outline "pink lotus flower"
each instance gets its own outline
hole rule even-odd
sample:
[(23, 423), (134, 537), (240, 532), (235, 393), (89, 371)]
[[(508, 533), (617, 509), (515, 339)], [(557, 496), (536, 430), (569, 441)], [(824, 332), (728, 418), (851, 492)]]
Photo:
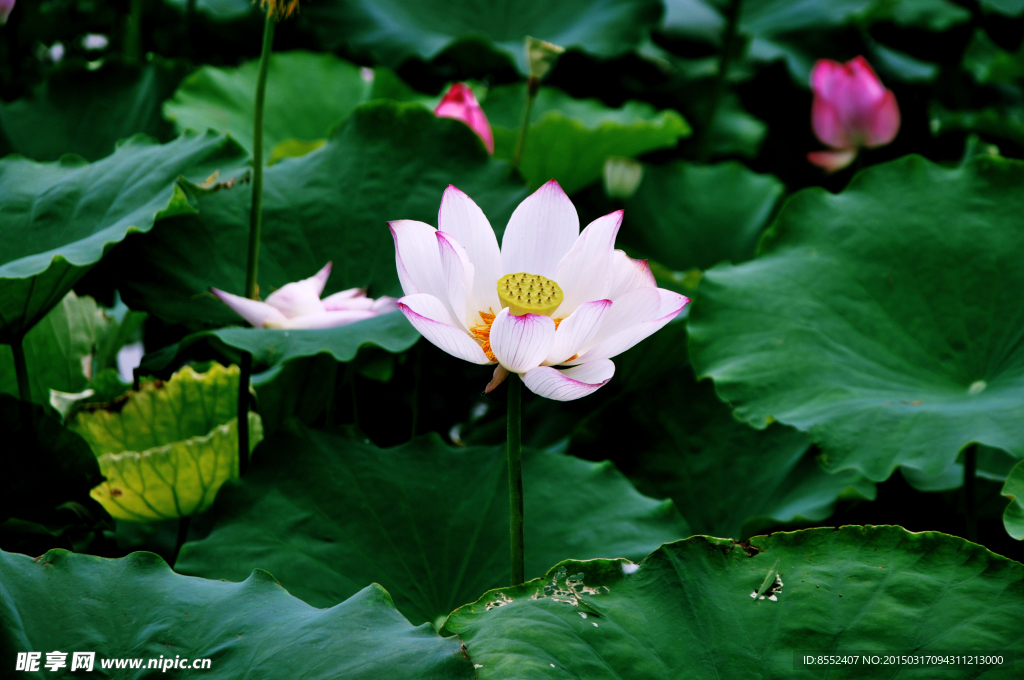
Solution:
[(397, 269), (405, 296), (398, 300), (398, 307), (425, 338), (449, 354), (477, 364), (497, 364), (488, 392), (513, 372), (521, 375), (529, 390), (552, 400), (568, 401), (591, 394), (609, 381), (615, 372), (611, 358), (627, 350), (671, 321), (690, 300), (679, 294), (658, 288), (646, 261), (632, 260), (613, 245), (622, 220), (622, 210), (598, 218), (580, 233), (577, 210), (554, 179), (525, 199), (515, 210), (505, 230), (501, 250), (487, 218), (473, 200), (452, 185), (444, 192), (438, 217), (439, 229), (418, 221), (401, 220), (388, 223), (395, 241)]
[(474, 95), (470, 87), (463, 83), (454, 83), (434, 110), (436, 116), (461, 120), (471, 128), (481, 139), (490, 154), (494, 154), (494, 145), (493, 134), (486, 116)]
[(15, 0), (0, 0), (0, 25), (6, 24), (7, 20), (15, 5)]
[(363, 289), (354, 288), (336, 293), (324, 299), (319, 299), (332, 269), (332, 263), (328, 263), (314, 277), (287, 284), (270, 295), (264, 303), (211, 288), (212, 292), (233, 310), (256, 328), (277, 329), (323, 329), (345, 325), (395, 311), (397, 307), (395, 299), (388, 297), (368, 298)]
[(862, 147), (870, 148), (888, 144), (895, 138), (900, 126), (900, 114), (893, 92), (885, 88), (869, 64), (861, 55), (844, 64), (830, 60), (817, 60), (811, 74), (811, 84), (814, 96), (812, 107), (812, 123), (814, 131), (819, 140), (835, 150), (808, 153), (808, 160), (830, 172), (834, 172), (850, 164)]

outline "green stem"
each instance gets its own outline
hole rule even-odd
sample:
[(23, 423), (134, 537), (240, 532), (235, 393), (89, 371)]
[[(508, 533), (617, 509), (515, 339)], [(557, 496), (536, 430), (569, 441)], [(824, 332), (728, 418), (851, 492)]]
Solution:
[(139, 60), (142, 56), (142, 29), (141, 29), (144, 0), (131, 0), (125, 28), (124, 47), (125, 56), (130, 60)]
[(708, 162), (713, 151), (712, 144), (718, 112), (727, 87), (730, 64), (735, 48), (737, 29), (742, 0), (731, 0), (725, 12), (726, 25), (718, 70), (710, 103), (704, 123), (704, 129), (699, 144), (697, 155), (697, 160), (702, 163)]
[(970, 444), (965, 452), (963, 484), (964, 488), (966, 531), (968, 540), (977, 542), (977, 528), (975, 482), (977, 467), (977, 444)]
[(240, 370), (239, 385), (237, 400), (237, 420), (239, 467), (238, 466), (239, 477), (243, 477), (248, 469), (250, 441), (248, 423), (248, 416), (250, 404), (250, 398), (249, 389), (252, 365), (252, 355), (244, 352), (239, 363)]
[(411, 438), (415, 437), (417, 433), (419, 417), (420, 397), (420, 389), (422, 369), (422, 343), (417, 343), (415, 350), (414, 365), (414, 382), (412, 398), (412, 413)]
[(15, 367), (16, 376), (20, 399), (24, 402), (31, 402), (31, 394), (29, 378), (26, 360), (23, 347), (23, 336), (14, 339), (10, 344), (12, 351)]
[(252, 196), (250, 219), (250, 229), (245, 292), (247, 297), (254, 300), (258, 299), (257, 273), (262, 215), (263, 164), (263, 134), (265, 91), (275, 27), (275, 20), (269, 11), (265, 21), (264, 34), (257, 81), (254, 118)]
[(513, 158), (513, 165), (518, 168), (520, 163), (530, 122), (530, 119), (533, 105), (540, 86), (540, 79), (531, 76), (527, 84), (526, 99), (524, 106), (522, 119), (518, 133), (516, 145)]
[(524, 557), (524, 512), (521, 443), (521, 378), (514, 374), (508, 379), (507, 450), (510, 504), (511, 579), (512, 586), (522, 584), (525, 580)]

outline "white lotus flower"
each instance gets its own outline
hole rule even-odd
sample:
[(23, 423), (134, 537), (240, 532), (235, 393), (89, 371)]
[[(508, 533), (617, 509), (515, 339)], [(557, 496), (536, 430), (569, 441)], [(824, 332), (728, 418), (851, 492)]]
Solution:
[(511, 372), (520, 374), (529, 390), (548, 399), (566, 401), (581, 398), (604, 386), (615, 373), (611, 359), (665, 326), (690, 300), (676, 293), (658, 288), (646, 261), (633, 260), (613, 245), (624, 214), (620, 210), (595, 220), (580, 234), (577, 210), (554, 179), (523, 201), (514, 212), (505, 231), (501, 250), (487, 218), (473, 200), (452, 185), (444, 192), (438, 217), (439, 229), (418, 221), (400, 220), (388, 223), (395, 241), (398, 274), (405, 294), (397, 306), (424, 337), (449, 354), (477, 364), (499, 364), (486, 391), (492, 390)]
[(320, 297), (331, 271), (332, 263), (328, 262), (314, 277), (287, 284), (270, 295), (265, 302), (249, 299), (213, 288), (209, 289), (228, 306), (256, 328), (277, 329), (323, 329), (345, 325), (395, 311), (397, 302), (391, 297), (368, 298), (364, 289), (354, 288), (339, 292), (322, 299)]

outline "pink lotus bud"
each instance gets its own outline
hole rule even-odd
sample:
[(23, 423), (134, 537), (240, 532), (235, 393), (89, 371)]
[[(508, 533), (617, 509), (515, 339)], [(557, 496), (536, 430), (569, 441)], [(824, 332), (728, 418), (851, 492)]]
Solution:
[(7, 20), (15, 5), (15, 0), (0, 0), (0, 25), (6, 24)]
[(455, 83), (450, 88), (434, 111), (437, 116), (460, 120), (467, 124), (482, 140), (489, 153), (494, 154), (494, 143), (492, 131), (486, 116), (474, 95), (470, 87), (463, 83)]
[(812, 107), (812, 127), (818, 139), (836, 151), (813, 152), (807, 156), (811, 162), (832, 172), (846, 166), (853, 161), (859, 149), (881, 146), (889, 143), (895, 138), (900, 126), (900, 114), (893, 92), (885, 88), (870, 65), (861, 55), (844, 64), (830, 60), (817, 60), (811, 74), (811, 84), (814, 96)]

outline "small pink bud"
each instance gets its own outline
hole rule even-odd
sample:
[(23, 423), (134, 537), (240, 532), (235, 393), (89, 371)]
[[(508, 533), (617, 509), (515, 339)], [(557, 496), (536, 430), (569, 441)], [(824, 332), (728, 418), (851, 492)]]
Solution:
[(437, 116), (460, 120), (467, 124), (482, 140), (489, 153), (494, 154), (494, 145), (493, 134), (486, 116), (474, 95), (470, 87), (463, 83), (455, 83), (450, 88), (434, 111)]
[(814, 96), (812, 106), (812, 124), (815, 134), (821, 142), (843, 153), (813, 152), (808, 157), (811, 162), (833, 172), (853, 161), (859, 149), (886, 145), (894, 139), (900, 127), (900, 114), (893, 92), (885, 88), (869, 64), (861, 55), (844, 64), (830, 60), (818, 60), (811, 73), (811, 84)]
[(7, 20), (15, 5), (15, 0), (0, 0), (0, 25), (6, 24)]

